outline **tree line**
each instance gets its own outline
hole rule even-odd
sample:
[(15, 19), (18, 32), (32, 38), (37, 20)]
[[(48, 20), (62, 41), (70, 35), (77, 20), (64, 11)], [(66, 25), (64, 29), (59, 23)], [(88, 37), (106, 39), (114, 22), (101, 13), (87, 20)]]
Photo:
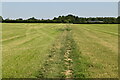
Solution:
[(94, 24), (92, 23), (96, 24), (94, 23), (98, 24), (96, 23), (103, 24), (116, 24), (120, 23), (120, 16), (116, 17), (118, 18), (112, 17), (90, 17), (88, 18), (75, 16), (70, 14), (66, 16), (61, 16), (55, 17), (52, 19), (46, 19), (48, 20), (42, 19), (37, 19), (34, 17), (29, 18), (24, 20), (25, 19), (20, 18), (16, 19), (8, 19), (10, 18), (6, 19), (3, 19), (1, 15), (0, 18), (0, 22), (5, 23), (66, 23), (81, 24), (92, 24), (90, 23)]

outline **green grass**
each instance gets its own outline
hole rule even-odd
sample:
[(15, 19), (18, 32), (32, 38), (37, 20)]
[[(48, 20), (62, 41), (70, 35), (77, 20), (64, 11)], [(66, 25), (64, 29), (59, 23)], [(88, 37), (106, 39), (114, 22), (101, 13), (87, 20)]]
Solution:
[(3, 48), (3, 77), (6, 78), (76, 78), (74, 77), (81, 78), (116, 78), (119, 76), (117, 75), (118, 69), (118, 34), (118, 28), (117, 24), (53, 24), (31, 23), (3, 23), (3, 32), (2, 36), (3, 36), (2, 40)]
[[(88, 74), (91, 79), (91, 77), (93, 78), (97, 77), (98, 78), (102, 78), (109, 77), (107, 78), (113, 77), (117, 77), (118, 75), (117, 76), (118, 64), (118, 36), (102, 32), (98, 32), (101, 31), (105, 31), (112, 32), (110, 31), (109, 31), (109, 27), (114, 29), (112, 29), (112, 30), (117, 33), (117, 27), (119, 26), (115, 25), (111, 25), (107, 26), (108, 28), (103, 28), (107, 25), (102, 24), (104, 25), (96, 24), (90, 24), (88, 25), (85, 24), (81, 25), (74, 25), (74, 38), (78, 44), (80, 51), (81, 49), (81, 54), (89, 59), (87, 60), (91, 62), (91, 66), (88, 69)], [(99, 31), (94, 30), (95, 28), (96, 30), (99, 26)]]

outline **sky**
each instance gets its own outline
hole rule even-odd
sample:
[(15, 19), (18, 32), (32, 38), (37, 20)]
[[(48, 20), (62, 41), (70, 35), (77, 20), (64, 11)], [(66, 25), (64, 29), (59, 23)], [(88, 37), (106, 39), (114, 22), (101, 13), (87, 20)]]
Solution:
[(119, 2), (120, 0), (1, 0), (1, 2)]
[(71, 14), (81, 17), (117, 17), (118, 15), (118, 2), (2, 2), (2, 15), (4, 19), (8, 18), (12, 19), (21, 18), (26, 19), (32, 17), (34, 17), (38, 19), (52, 19), (53, 17), (57, 17), (59, 16)]

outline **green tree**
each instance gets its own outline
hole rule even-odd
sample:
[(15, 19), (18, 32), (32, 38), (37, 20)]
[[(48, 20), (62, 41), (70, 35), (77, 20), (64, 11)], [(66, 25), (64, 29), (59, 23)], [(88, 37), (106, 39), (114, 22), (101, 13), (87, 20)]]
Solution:
[(2, 16), (0, 16), (0, 22), (4, 21), (3, 20)]

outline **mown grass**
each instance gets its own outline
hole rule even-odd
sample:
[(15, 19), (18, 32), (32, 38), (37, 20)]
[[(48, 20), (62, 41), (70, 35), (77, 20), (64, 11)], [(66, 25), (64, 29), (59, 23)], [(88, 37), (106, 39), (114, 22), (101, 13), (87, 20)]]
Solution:
[[(63, 25), (54, 25), (53, 27), (53, 24), (3, 24), (3, 38), (4, 40), (4, 35), (6, 40), (7, 39), (8, 39), (8, 42), (7, 40), (5, 42), (3, 41), (3, 77), (7, 77), (7, 78), (11, 77), (18, 78), (24, 77), (22, 78), (29, 77), (33, 77), (33, 79), (36, 75), (36, 73), (41, 66), (44, 62), (46, 59), (46, 55), (48, 55), (48, 51), (52, 44), (56, 38), (60, 33), (60, 32), (55, 29), (57, 29), (63, 27), (64, 23)], [(26, 33), (26, 36), (18, 38), (12, 39), (14, 40), (10, 40), (9, 41), (9, 37), (7, 38), (5, 37), (8, 36), (9, 34), (10, 29), (11, 31), (12, 29), (11, 34), (14, 34), (10, 36), (13, 37), (19, 35), (25, 35)], [(34, 29), (35, 33), (29, 35), (28, 33), (32, 33), (32, 31), (34, 31), (29, 29)], [(19, 30), (19, 27), (25, 29)], [(14, 28), (9, 28), (14, 26), (15, 27), (15, 31)], [(7, 30), (6, 25), (8, 25), (8, 29)], [(16, 28), (18, 27), (18, 31), (16, 31)], [(19, 32), (20, 34), (15, 34)], [(18, 26), (19, 25), (20, 25), (22, 26)]]
[[(91, 62), (91, 66), (89, 66), (87, 75), (88, 74), (91, 79), (91, 77), (94, 78), (107, 78), (105, 77), (109, 78), (111, 77), (113, 78), (118, 77), (118, 71), (117, 73), (118, 69), (118, 36), (102, 32), (100, 32), (93, 29), (96, 29), (98, 26), (100, 31), (108, 31), (109, 33), (109, 27), (113, 30), (115, 31), (112, 31), (117, 33), (117, 27), (119, 26), (115, 25), (107, 26), (106, 30), (104, 27), (106, 27), (103, 23), (103, 25), (96, 24), (95, 26), (94, 24), (84, 25), (80, 24), (82, 25), (75, 25), (72, 27), (74, 30), (74, 38), (76, 41), (78, 45), (80, 50), (81, 50), (81, 55), (82, 55), (88, 58), (88, 59), (86, 60)], [(115, 29), (112, 29), (113, 28)]]
[[(55, 24), (23, 23), (3, 23), (3, 36), (2, 40), (3, 44), (3, 77), (6, 78), (115, 78), (119, 76), (117, 74), (118, 70), (118, 34), (118, 28), (116, 24), (111, 25), (107, 24)], [(68, 74), (67, 71), (71, 71)], [(65, 55), (67, 54), (69, 50), (69, 54)], [(68, 59), (70, 60), (65, 60)]]

